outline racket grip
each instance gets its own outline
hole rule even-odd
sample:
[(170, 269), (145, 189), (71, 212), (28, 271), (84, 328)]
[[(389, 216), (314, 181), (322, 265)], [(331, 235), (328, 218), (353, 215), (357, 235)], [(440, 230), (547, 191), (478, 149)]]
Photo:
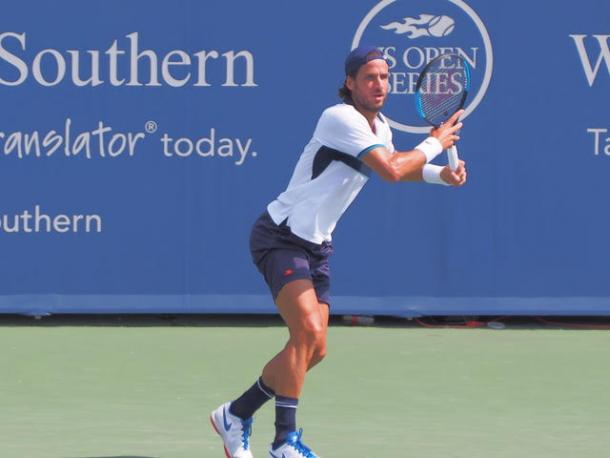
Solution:
[(456, 171), (458, 167), (459, 161), (457, 148), (454, 144), (449, 148), (448, 153), (448, 160), (449, 166), (452, 171)]

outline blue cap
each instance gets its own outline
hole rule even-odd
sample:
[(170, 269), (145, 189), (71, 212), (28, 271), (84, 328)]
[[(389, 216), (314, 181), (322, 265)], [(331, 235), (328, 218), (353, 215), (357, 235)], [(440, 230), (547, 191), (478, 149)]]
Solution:
[(347, 57), (345, 61), (345, 75), (354, 76), (361, 67), (371, 61), (377, 59), (386, 60), (382, 51), (380, 51), (376, 46), (362, 45), (352, 50)]

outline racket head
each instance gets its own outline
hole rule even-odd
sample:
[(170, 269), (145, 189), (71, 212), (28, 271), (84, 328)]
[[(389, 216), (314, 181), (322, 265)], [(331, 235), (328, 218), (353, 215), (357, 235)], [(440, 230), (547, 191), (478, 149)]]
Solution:
[(419, 116), (431, 125), (437, 127), (444, 123), (456, 112), (464, 106), (471, 84), (471, 70), (467, 61), (457, 54), (449, 53), (438, 56), (431, 60), (424, 68), (420, 74), (416, 84), (415, 97), (416, 108)]

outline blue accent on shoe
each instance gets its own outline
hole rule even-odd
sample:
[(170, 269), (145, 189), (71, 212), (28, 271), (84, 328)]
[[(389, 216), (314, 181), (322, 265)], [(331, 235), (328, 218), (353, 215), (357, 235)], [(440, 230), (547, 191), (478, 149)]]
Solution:
[(306, 458), (316, 458), (316, 455), (306, 446), (301, 442), (302, 432), (303, 434), (303, 430), (301, 427), (298, 432), (293, 432), (289, 433), (287, 437), (285, 442), (291, 445), (298, 452)]
[(249, 437), (251, 436), (252, 432), (252, 427), (253, 419), (252, 417), (246, 420), (241, 420), (242, 430), (242, 443), (245, 450), (248, 450), (249, 446)]
[(232, 427), (232, 423), (228, 423), (226, 416), (226, 408), (227, 407), (223, 408), (223, 424), (225, 431), (230, 431), (230, 430)]

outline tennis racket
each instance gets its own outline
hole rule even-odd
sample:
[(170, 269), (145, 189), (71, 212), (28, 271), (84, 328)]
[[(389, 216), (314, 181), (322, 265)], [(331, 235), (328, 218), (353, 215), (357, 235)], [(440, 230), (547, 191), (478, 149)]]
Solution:
[[(463, 58), (456, 54), (443, 54), (430, 61), (421, 72), (417, 81), (415, 97), (417, 112), (423, 119), (436, 128), (447, 121), (450, 117), (464, 106), (471, 85), (470, 66)], [(451, 170), (455, 171), (458, 166), (458, 150), (454, 144), (448, 151), (448, 160)]]

